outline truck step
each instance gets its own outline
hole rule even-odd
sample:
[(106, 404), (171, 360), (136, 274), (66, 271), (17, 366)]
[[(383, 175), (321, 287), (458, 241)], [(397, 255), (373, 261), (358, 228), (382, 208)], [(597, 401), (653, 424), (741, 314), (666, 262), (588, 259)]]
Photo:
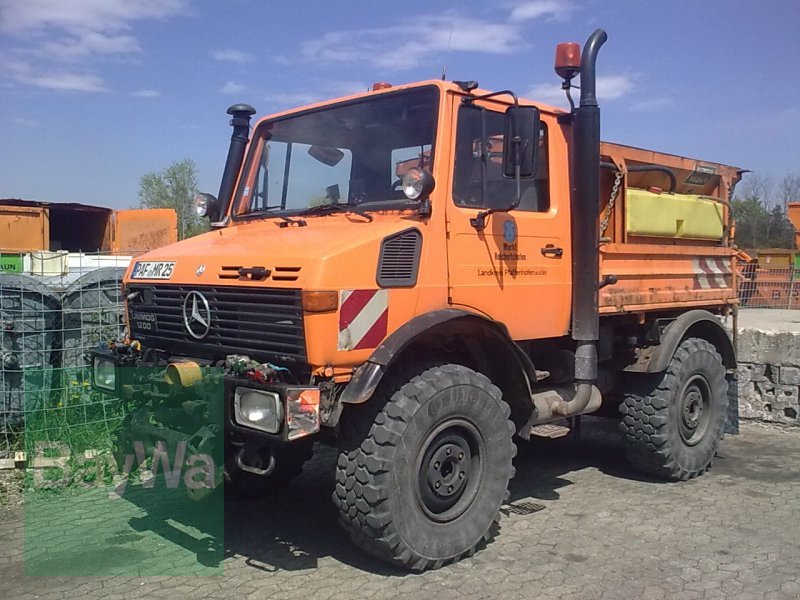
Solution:
[(564, 437), (570, 433), (570, 428), (566, 426), (554, 424), (539, 424), (541, 425), (536, 425), (531, 428), (530, 434), (539, 437), (554, 439)]

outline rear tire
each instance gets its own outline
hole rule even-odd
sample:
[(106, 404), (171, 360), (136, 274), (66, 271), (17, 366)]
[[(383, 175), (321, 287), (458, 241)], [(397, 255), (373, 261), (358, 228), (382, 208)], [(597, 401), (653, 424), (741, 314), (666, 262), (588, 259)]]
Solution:
[[(339, 454), (333, 499), (340, 511), (340, 521), (356, 544), (371, 554), (405, 568), (420, 571), (439, 567), (473, 554), (478, 546), (494, 535), (501, 505), (507, 498), (508, 483), (514, 472), (512, 460), (516, 453), (512, 438), (515, 429), (509, 418), (510, 410), (499, 389), (484, 376), (463, 366), (451, 364), (425, 370), (407, 381), (384, 385), (368, 405), (355, 407), (343, 416), (344, 447)], [(388, 397), (383, 405), (368, 406)]]
[(721, 439), (727, 418), (728, 388), (725, 368), (718, 352), (708, 341), (697, 338), (686, 338), (678, 347), (666, 371), (657, 375), (638, 376), (636, 380), (630, 380), (620, 411), (623, 417), (621, 428), (628, 443), (628, 458), (636, 469), (651, 475), (670, 480), (686, 480), (702, 474), (710, 467)]

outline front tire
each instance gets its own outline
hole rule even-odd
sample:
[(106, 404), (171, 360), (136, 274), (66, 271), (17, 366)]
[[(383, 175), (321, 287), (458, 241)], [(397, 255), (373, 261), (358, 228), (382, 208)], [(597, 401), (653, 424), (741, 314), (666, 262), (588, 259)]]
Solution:
[(450, 364), (425, 370), (408, 381), (386, 386), (370, 403), (389, 397), (378, 409), (360, 405), (342, 417), (348, 420), (343, 429), (350, 432), (339, 455), (333, 499), (340, 511), (340, 520), (355, 543), (370, 553), (405, 568), (419, 571), (439, 567), (473, 554), (478, 546), (493, 536), (501, 505), (507, 497), (508, 482), (514, 473), (512, 460), (516, 452), (512, 439), (514, 428), (509, 418), (510, 410), (499, 389), (484, 376), (463, 366)]
[(623, 418), (621, 428), (628, 443), (628, 458), (636, 469), (651, 475), (670, 480), (687, 480), (702, 474), (710, 467), (719, 445), (727, 419), (728, 387), (725, 368), (718, 352), (708, 341), (698, 338), (686, 338), (678, 347), (666, 371), (662, 374), (639, 376), (637, 381), (630, 382), (620, 409)]

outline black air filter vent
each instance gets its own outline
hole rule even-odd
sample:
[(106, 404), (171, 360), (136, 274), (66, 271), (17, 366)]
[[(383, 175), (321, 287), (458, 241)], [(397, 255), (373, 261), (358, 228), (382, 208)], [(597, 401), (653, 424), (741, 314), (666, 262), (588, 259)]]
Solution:
[(420, 231), (412, 228), (387, 237), (382, 243), (377, 273), (377, 284), (382, 287), (410, 287), (416, 284), (421, 252), (422, 237)]

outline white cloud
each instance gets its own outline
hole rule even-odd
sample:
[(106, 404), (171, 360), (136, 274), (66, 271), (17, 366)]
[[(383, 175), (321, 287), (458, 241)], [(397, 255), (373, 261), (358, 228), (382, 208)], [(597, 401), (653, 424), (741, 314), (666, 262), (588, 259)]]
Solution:
[[(108, 87), (100, 76), (90, 72), (89, 66), (99, 58), (140, 53), (141, 49), (138, 39), (129, 33), (133, 23), (142, 20), (163, 19), (187, 12), (190, 0), (0, 0), (0, 31), (6, 39), (16, 39), (15, 45), (5, 48), (3, 69), (18, 83), (49, 89), (91, 92), (108, 91)], [(61, 65), (68, 62), (74, 66), (65, 70)], [(16, 66), (9, 67), (9, 62), (17, 62)]]
[(240, 64), (244, 64), (253, 60), (253, 55), (240, 51), (232, 49), (220, 49), (218, 50), (212, 50), (211, 53), (212, 58), (218, 61), (235, 63)]
[(157, 90), (147, 89), (143, 89), (131, 93), (131, 96), (135, 97), (142, 98), (150, 99), (159, 97), (162, 95)]
[(92, 92), (105, 92), (109, 91), (107, 86), (101, 78), (91, 74), (86, 74), (63, 71), (38, 74), (30, 73), (18, 74), (16, 78), (20, 83), (24, 83), (35, 87), (63, 91)]
[(675, 101), (671, 98), (667, 97), (657, 97), (659, 98), (650, 99), (635, 103), (630, 106), (630, 111), (641, 112), (653, 112), (669, 108), (675, 105)]
[[(635, 89), (635, 76), (621, 75), (601, 75), (596, 77), (596, 92), (599, 102), (616, 100), (625, 96)], [(533, 85), (524, 96), (535, 101), (562, 106), (567, 106), (566, 94), (561, 88), (560, 82)], [(579, 89), (572, 89), (573, 100), (578, 104), (580, 93)], [(575, 85), (580, 87), (579, 80)]]
[(573, 7), (568, 0), (529, 0), (529, 1), (518, 3), (512, 7), (509, 17), (509, 21), (514, 22), (523, 22), (539, 18), (546, 17), (557, 19), (564, 19), (573, 11)]
[(247, 89), (247, 85), (237, 83), (233, 81), (229, 81), (220, 88), (219, 92), (222, 94), (229, 95), (241, 93)]
[[(559, 106), (567, 104), (566, 96), (559, 83), (536, 84), (528, 90), (524, 95), (525, 97), (535, 101)], [(576, 99), (577, 90), (573, 90), (573, 99)]]
[(78, 72), (61, 68), (42, 68), (27, 61), (3, 55), (0, 55), (0, 72), (5, 72), (16, 82), (40, 88), (64, 91), (95, 92), (105, 92), (109, 89), (101, 77), (91, 74)]
[(634, 77), (623, 75), (599, 75), (596, 79), (596, 92), (599, 100), (616, 100), (626, 95), (635, 88)]
[(358, 30), (329, 32), (317, 39), (305, 42), (300, 50), (305, 59), (320, 63), (339, 63), (368, 64), (384, 70), (402, 70), (412, 68), (438, 57), (447, 52), (469, 52), (495, 54), (508, 54), (523, 46), (523, 39), (518, 25), (502, 22), (490, 22), (466, 17), (442, 15), (419, 16), (412, 27), (398, 25), (388, 27)]
[(0, 30), (16, 34), (40, 30), (50, 27), (55, 29), (85, 31), (116, 31), (128, 28), (132, 21), (147, 19), (161, 19), (185, 12), (188, 7), (188, 0), (28, 0), (22, 2), (17, 0), (1, 0), (0, 5)]
[(72, 36), (66, 36), (59, 41), (47, 42), (40, 47), (41, 52), (55, 59), (68, 61), (81, 59), (96, 54), (100, 55), (107, 54), (127, 54), (140, 52), (141, 48), (136, 38), (129, 35), (109, 35), (99, 32), (82, 32)]

